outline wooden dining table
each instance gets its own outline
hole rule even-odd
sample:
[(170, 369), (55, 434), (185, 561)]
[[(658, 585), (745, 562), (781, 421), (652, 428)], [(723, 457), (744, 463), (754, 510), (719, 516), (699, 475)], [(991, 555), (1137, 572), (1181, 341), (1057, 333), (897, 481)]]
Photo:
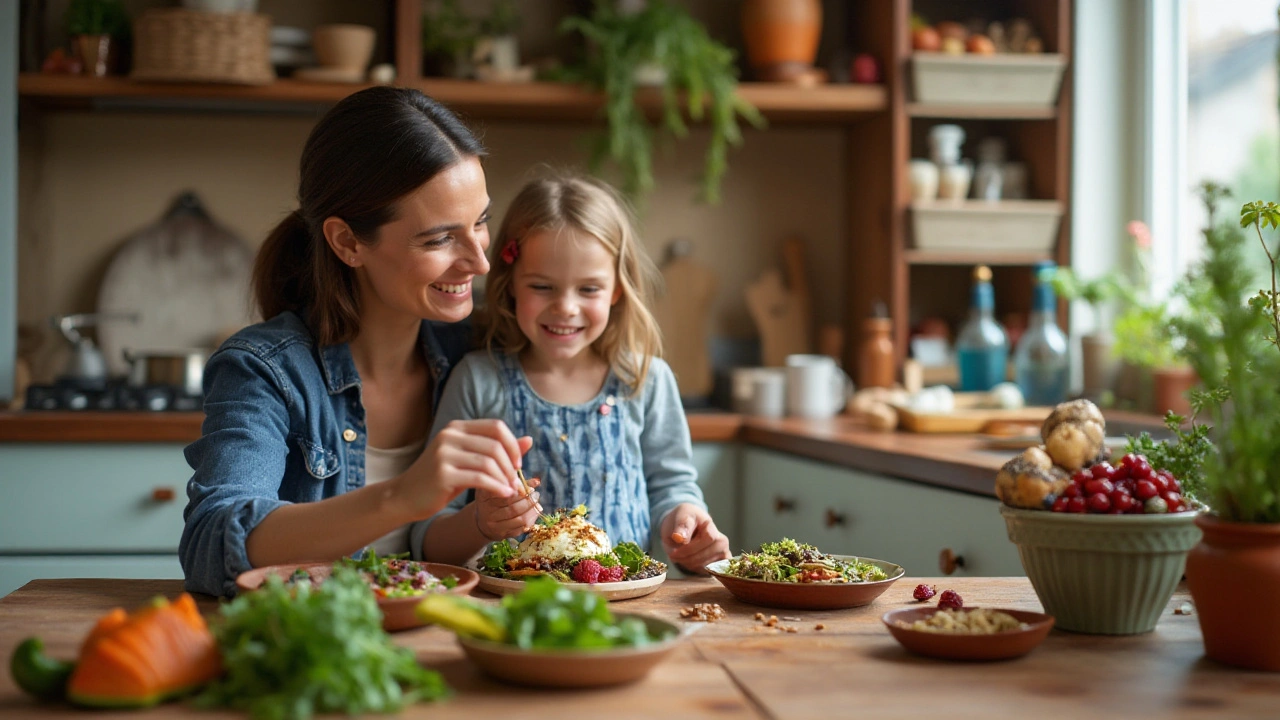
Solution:
[[(1014, 660), (973, 663), (938, 660), (909, 654), (893, 639), (880, 619), (889, 610), (917, 605), (911, 591), (920, 583), (957, 591), (968, 606), (1042, 610), (1027, 578), (950, 577), (901, 579), (869, 606), (835, 611), (801, 611), (761, 608), (738, 602), (712, 578), (670, 579), (652, 595), (613, 604), (614, 609), (646, 613), (683, 624), (680, 611), (697, 603), (718, 603), (727, 614), (722, 620), (702, 624), (643, 681), (623, 686), (584, 690), (552, 690), (510, 686), (487, 678), (465, 658), (451, 633), (432, 626), (394, 633), (394, 642), (413, 649), (422, 664), (440, 671), (454, 692), (447, 700), (406, 707), (403, 716), (429, 718), (909, 718), (913, 720), (959, 720), (965, 718), (1280, 718), (1280, 675), (1235, 669), (1204, 658), (1200, 629), (1185, 588), (1178, 588), (1153, 632), (1131, 636), (1085, 635), (1056, 630), (1030, 654)], [(177, 596), (183, 584), (174, 580), (62, 579), (34, 581), (0, 600), (0, 653), (6, 659), (24, 637), (40, 636), (53, 656), (71, 658), (94, 621), (113, 607), (135, 608), (157, 595)], [(84, 717), (84, 713), (62, 704), (40, 704), (22, 695), (6, 672), (0, 679), (0, 718)], [(241, 713), (198, 711), (180, 701), (118, 717), (247, 717)], [(219, 600), (202, 596), (198, 602), (205, 613), (216, 613)], [(755, 617), (776, 615), (783, 631)]]

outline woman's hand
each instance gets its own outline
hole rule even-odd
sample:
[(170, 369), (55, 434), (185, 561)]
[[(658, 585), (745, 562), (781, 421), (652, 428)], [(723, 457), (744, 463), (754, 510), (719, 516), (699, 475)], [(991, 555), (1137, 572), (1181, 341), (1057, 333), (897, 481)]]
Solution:
[(422, 454), (407, 471), (398, 477), (397, 496), (413, 521), (432, 516), (465, 490), (474, 488), (496, 498), (513, 499), (524, 493), (514, 469), (521, 465), (521, 457), (532, 444), (532, 438), (526, 437), (517, 439), (501, 420), (458, 420), (450, 423), (433, 438)]
[(671, 560), (686, 571), (706, 575), (705, 566), (709, 563), (731, 557), (728, 538), (718, 530), (708, 512), (696, 505), (685, 503), (677, 506), (664, 517), (660, 534), (664, 549)]
[[(542, 508), (539, 502), (539, 494), (534, 490), (526, 497), (522, 487), (518, 494), (508, 497), (500, 497), (484, 489), (478, 489), (475, 500), (472, 504), (477, 528), (484, 537), (491, 542), (517, 536), (525, 532), (538, 518)], [(540, 479), (528, 478), (528, 484), (532, 489), (540, 486)]]

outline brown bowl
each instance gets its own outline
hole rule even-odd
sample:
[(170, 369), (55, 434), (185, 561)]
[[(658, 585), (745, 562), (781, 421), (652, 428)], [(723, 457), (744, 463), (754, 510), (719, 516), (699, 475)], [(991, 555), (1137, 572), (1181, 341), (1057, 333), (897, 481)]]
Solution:
[[(236, 584), (239, 591), (252, 591), (261, 586), (268, 575), (277, 575), (287, 580), (297, 569), (304, 569), (315, 581), (322, 581), (331, 575), (333, 563), (306, 563), (266, 566), (249, 570), (237, 577)], [(427, 624), (415, 617), (414, 608), (422, 596), (412, 596), (400, 598), (381, 598), (376, 601), (383, 615), (383, 628), (389, 632), (417, 627)], [(429, 573), (439, 578), (453, 576), (458, 583), (454, 588), (446, 590), (445, 594), (466, 595), (480, 582), (478, 574), (465, 568), (438, 563), (423, 563)]]
[(491, 676), (508, 683), (542, 688), (583, 688), (616, 685), (640, 680), (673, 651), (695, 627), (685, 631), (670, 622), (639, 614), (615, 613), (615, 618), (636, 617), (643, 621), (651, 633), (675, 633), (670, 639), (644, 646), (597, 650), (559, 649), (555, 648), (525, 650), (514, 645), (458, 636), (457, 641), (469, 659)]
[(738, 599), (746, 603), (772, 608), (818, 610), (843, 609), (868, 605), (906, 573), (901, 566), (880, 560), (843, 555), (831, 555), (835, 559), (856, 560), (879, 567), (888, 575), (886, 580), (859, 583), (791, 583), (742, 578), (726, 574), (729, 560), (720, 560), (705, 567), (726, 589)]
[(900, 626), (899, 623), (911, 624), (919, 620), (926, 620), (939, 611), (938, 607), (901, 608), (885, 614), (882, 619), (892, 635), (909, 651), (919, 655), (947, 660), (984, 661), (1011, 659), (1027, 654), (1045, 639), (1054, 625), (1054, 618), (1046, 614), (1019, 610), (997, 609), (1030, 626), (1025, 629), (1013, 630), (991, 634), (948, 634), (916, 630)]

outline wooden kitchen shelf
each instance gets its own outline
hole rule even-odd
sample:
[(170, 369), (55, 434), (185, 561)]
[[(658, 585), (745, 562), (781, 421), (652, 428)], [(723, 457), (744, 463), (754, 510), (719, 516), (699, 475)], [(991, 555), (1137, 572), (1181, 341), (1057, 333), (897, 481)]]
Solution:
[[(304, 105), (331, 104), (369, 85), (319, 83), (284, 79), (262, 86), (173, 83), (139, 83), (124, 77), (93, 78), (23, 72), (18, 79), (19, 96), (50, 107), (101, 107), (110, 105), (172, 107), (188, 103), (214, 108), (219, 103), (252, 109), (255, 105), (265, 110), (274, 105)], [(603, 96), (578, 86), (558, 83), (489, 83), (438, 78), (424, 78), (409, 83), (464, 115), (483, 118), (545, 120), (597, 119)], [(881, 85), (831, 85), (809, 88), (763, 83), (741, 83), (739, 93), (772, 121), (793, 122), (840, 123), (887, 109), (887, 93)], [(657, 92), (646, 92), (641, 101), (655, 112), (661, 102)]]
[(1058, 111), (1056, 107), (1003, 105), (943, 105), (920, 103), (906, 103), (907, 115), (914, 118), (978, 119), (1041, 120), (1056, 120)]
[(1054, 257), (1046, 253), (992, 253), (988, 251), (936, 251), (912, 249), (903, 250), (905, 262), (910, 265), (960, 265), (964, 266), (981, 265), (1012, 266), (1032, 266), (1038, 263), (1054, 261)]

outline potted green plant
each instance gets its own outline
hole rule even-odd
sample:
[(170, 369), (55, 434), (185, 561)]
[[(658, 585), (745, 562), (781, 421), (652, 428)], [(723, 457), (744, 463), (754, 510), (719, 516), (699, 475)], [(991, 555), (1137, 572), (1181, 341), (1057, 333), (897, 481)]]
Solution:
[[(477, 75), (481, 80), (510, 81), (520, 78), (520, 68), (519, 47), (516, 32), (522, 23), (515, 0), (495, 0), (489, 15), (481, 20), (478, 25), (480, 35), (473, 58), (477, 64)], [(532, 78), (532, 68), (530, 68), (528, 78)]]
[(1058, 268), (1050, 280), (1056, 295), (1070, 301), (1082, 301), (1089, 305), (1095, 315), (1094, 332), (1081, 336), (1081, 350), (1083, 377), (1083, 393), (1086, 397), (1101, 398), (1114, 387), (1117, 365), (1113, 352), (1113, 341), (1103, 317), (1104, 308), (1115, 300), (1127, 296), (1128, 291), (1122, 280), (1112, 273), (1087, 279), (1077, 276), (1070, 268)]
[[(726, 171), (728, 147), (743, 142), (738, 119), (763, 128), (763, 116), (737, 94), (737, 71), (734, 51), (710, 38), (705, 28), (683, 9), (663, 0), (651, 0), (638, 10), (622, 10), (611, 0), (595, 0), (590, 16), (573, 15), (561, 22), (561, 32), (580, 33), (589, 43), (585, 62), (562, 77), (582, 82), (604, 93), (607, 131), (596, 144), (591, 161), (596, 170), (606, 158), (614, 162), (621, 171), (623, 190), (634, 197), (653, 189), (652, 155), (655, 131), (678, 139), (688, 134), (683, 112), (694, 120), (707, 119), (711, 134), (705, 160), (700, 195), (703, 200), (717, 203), (722, 179)], [(661, 119), (655, 129), (636, 96), (645, 79), (658, 86), (661, 98)]]
[(114, 52), (113, 39), (128, 33), (128, 16), (118, 0), (70, 0), (64, 18), (66, 31), (71, 38), (76, 52), (81, 61), (83, 74), (98, 77), (106, 76), (109, 72)]
[[(1210, 225), (1205, 229), (1206, 255), (1190, 277), (1204, 288), (1200, 318), (1174, 320), (1177, 332), (1186, 338), (1184, 353), (1216, 401), (1209, 404), (1217, 451), (1204, 459), (1204, 498), (1210, 509), (1196, 519), (1205, 535), (1188, 557), (1186, 572), (1209, 657), (1224, 663), (1280, 673), (1280, 618), (1264, 600), (1280, 595), (1280, 382), (1280, 296), (1278, 292), (1277, 252), (1263, 234), (1280, 226), (1280, 205), (1254, 201), (1242, 207), (1240, 224), (1261, 242), (1270, 262), (1270, 289), (1257, 291), (1244, 267), (1247, 236), (1235, 227)], [(1206, 184), (1203, 194), (1209, 206), (1225, 191), (1219, 186)]]
[(479, 22), (463, 12), (458, 0), (439, 0), (432, 6), (428, 6), (423, 12), (422, 39), (422, 50), (427, 59), (435, 65), (429, 69), (444, 75), (460, 78), (470, 77), (473, 73), (472, 54), (480, 35)]

